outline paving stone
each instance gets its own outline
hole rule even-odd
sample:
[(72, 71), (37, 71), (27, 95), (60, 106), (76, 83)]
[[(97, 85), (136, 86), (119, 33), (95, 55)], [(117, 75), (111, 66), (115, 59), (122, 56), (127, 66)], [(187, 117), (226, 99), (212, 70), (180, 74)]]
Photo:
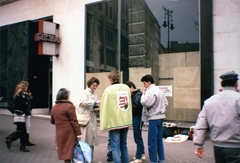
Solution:
[[(31, 152), (19, 152), (20, 141), (18, 140), (12, 143), (11, 150), (8, 150), (5, 143), (5, 137), (11, 133), (15, 130), (16, 126), (12, 123), (13, 117), (8, 115), (0, 115), (0, 162), (3, 163), (62, 163), (62, 160), (58, 160), (57, 155), (54, 149), (55, 141), (54, 143), (55, 133), (55, 127), (50, 122), (48, 118), (32, 117), (31, 122), (30, 141), (36, 144), (36, 146), (27, 147)], [(205, 150), (205, 156), (203, 159), (199, 159), (194, 153), (195, 148), (192, 141), (189, 140), (181, 143), (168, 143), (164, 142), (165, 154), (166, 159), (166, 163), (214, 163), (213, 151), (212, 142), (208, 139), (207, 139), (204, 146)], [(99, 145), (94, 148), (94, 158), (93, 163), (107, 163), (106, 158), (107, 151), (107, 147), (108, 133), (100, 134), (99, 132)], [(133, 133), (131, 128), (128, 133), (128, 145), (129, 159), (135, 155), (136, 147), (133, 138)], [(149, 131), (145, 130), (141, 133), (143, 134), (146, 156), (147, 160), (142, 163), (149, 163), (148, 151), (147, 146), (147, 135)]]

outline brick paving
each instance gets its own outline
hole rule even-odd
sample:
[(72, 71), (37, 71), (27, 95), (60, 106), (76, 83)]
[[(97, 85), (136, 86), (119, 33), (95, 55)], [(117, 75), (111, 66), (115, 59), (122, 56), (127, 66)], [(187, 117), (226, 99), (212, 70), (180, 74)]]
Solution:
[[(9, 115), (0, 115), (0, 162), (3, 163), (62, 163), (63, 161), (57, 159), (57, 154), (54, 149), (54, 140), (55, 130), (54, 125), (50, 124), (49, 119), (47, 118), (32, 117), (31, 122), (30, 141), (36, 144), (36, 146), (28, 147), (31, 152), (20, 152), (19, 149), (20, 144), (19, 140), (12, 143), (11, 150), (8, 150), (5, 143), (5, 137), (9, 134), (15, 130), (15, 126), (12, 122), (13, 118)], [(211, 141), (208, 139), (205, 143), (205, 156), (202, 160), (195, 156), (194, 152), (195, 148), (193, 144), (190, 140), (180, 143), (168, 143), (164, 142), (165, 151), (166, 163), (214, 163), (213, 150)], [(107, 139), (108, 133), (99, 134), (99, 146), (96, 146), (94, 150), (94, 158), (93, 163), (107, 163), (106, 159), (107, 147)], [(132, 130), (129, 130), (128, 137), (128, 144), (129, 158), (132, 158), (134, 156), (136, 148), (133, 138)], [(148, 153), (147, 146), (147, 137), (148, 131), (144, 129), (143, 133), (145, 149), (147, 160), (142, 163), (149, 163)]]

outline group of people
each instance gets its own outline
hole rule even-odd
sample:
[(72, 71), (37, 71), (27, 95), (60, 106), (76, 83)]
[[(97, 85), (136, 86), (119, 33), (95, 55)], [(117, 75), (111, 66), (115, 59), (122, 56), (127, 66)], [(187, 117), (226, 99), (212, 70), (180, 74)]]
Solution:
[[(154, 83), (152, 75), (145, 75), (140, 79), (145, 89), (142, 93), (130, 80), (124, 83), (120, 83), (120, 72), (116, 70), (112, 70), (108, 77), (111, 85), (104, 90), (101, 100), (99, 101), (94, 93), (97, 87), (100, 83), (98, 79), (93, 77), (87, 83), (88, 87), (83, 92), (80, 98), (80, 103), (78, 108), (76, 108), (76, 115), (83, 109), (88, 110), (91, 119), (87, 126), (75, 127), (71, 130), (77, 130), (74, 132), (68, 132), (75, 134), (76, 139), (82, 136), (82, 140), (88, 143), (92, 148), (98, 144), (97, 139), (97, 127), (96, 112), (100, 111), (100, 132), (109, 132), (108, 153), (108, 161), (114, 161), (114, 163), (129, 163), (127, 140), (128, 130), (131, 125), (133, 129), (134, 140), (136, 144), (136, 154), (131, 163), (136, 163), (141, 162), (146, 159), (143, 140), (141, 132), (143, 123), (148, 121), (148, 148), (149, 158), (151, 163), (161, 163), (165, 162), (164, 147), (162, 136), (163, 126), (162, 124), (168, 104), (168, 102), (164, 94)], [(214, 154), (216, 163), (238, 163), (240, 159), (240, 95), (238, 91), (238, 74), (234, 72), (228, 72), (220, 75), (222, 88), (220, 92), (206, 100), (198, 117), (194, 131), (193, 141), (196, 148), (195, 152), (198, 157), (203, 158), (204, 154), (204, 149), (203, 149), (205, 134), (210, 127), (210, 137), (213, 142), (214, 148)], [(67, 158), (71, 160), (74, 141), (70, 144), (65, 144), (71, 152)], [(77, 125), (77, 117), (72, 110), (75, 120), (70, 121), (73, 127)], [(56, 111), (52, 110), (52, 117), (54, 117)]]
[(27, 81), (21, 81), (21, 82), (17, 84), (13, 97), (13, 103), (15, 112), (17, 112), (25, 115), (25, 121), (23, 122), (15, 122), (13, 123), (17, 126), (15, 131), (9, 135), (5, 138), (5, 142), (9, 150), (11, 147), (12, 142), (15, 141), (20, 138), (20, 145), (19, 150), (25, 152), (29, 152), (29, 150), (25, 147), (28, 146), (33, 146), (36, 144), (31, 143), (29, 140), (30, 127), (31, 109), (32, 111), (31, 102), (33, 97), (31, 92), (32, 91), (28, 90), (29, 84)]
[[(162, 138), (163, 124), (163, 119), (166, 118), (165, 113), (168, 105), (168, 101), (163, 92), (154, 83), (152, 75), (146, 75), (141, 78), (144, 88), (143, 92), (136, 88), (135, 84), (130, 81), (124, 83), (120, 83), (120, 71), (116, 70), (112, 70), (108, 76), (111, 85), (104, 90), (100, 101), (94, 92), (100, 83), (99, 79), (93, 77), (87, 81), (87, 88), (81, 93), (79, 105), (76, 109), (70, 99), (70, 91), (65, 88), (61, 88), (58, 92), (56, 98), (56, 102), (51, 111), (51, 117), (50, 122), (56, 126), (56, 137), (59, 160), (64, 160), (64, 163), (70, 163), (73, 156), (73, 148), (76, 140), (82, 140), (89, 144), (94, 151), (94, 146), (98, 146), (97, 123), (97, 112), (100, 112), (100, 132), (108, 132), (109, 136), (108, 149), (108, 161), (114, 161), (114, 163), (129, 163), (129, 159), (127, 143), (127, 138), (129, 127), (133, 127), (134, 140), (136, 144), (136, 154), (130, 163), (139, 163), (146, 159), (144, 145), (142, 135), (142, 127), (144, 122), (148, 122), (148, 148), (149, 158), (151, 163), (165, 163), (164, 146)], [(210, 127), (210, 137), (213, 142), (215, 159), (216, 163), (238, 163), (240, 159), (240, 95), (238, 91), (238, 74), (234, 72), (228, 72), (220, 75), (222, 90), (205, 101), (195, 126), (193, 141), (196, 148), (195, 152), (198, 157), (203, 158), (204, 154), (203, 146), (206, 132)], [(29, 104), (30, 104), (29, 97), (25, 94), (28, 86), (23, 81), (17, 85), (14, 96), (15, 102), (15, 107), (28, 115), (31, 115)], [(25, 123), (16, 123), (17, 127), (16, 134), (20, 140), (21, 145), (19, 149), (25, 152), (29, 151), (25, 146), (34, 144), (30, 143), (28, 139), (29, 129), (28, 121)], [(90, 119), (87, 125), (79, 126), (78, 119), (78, 115), (83, 111), (89, 115)], [(11, 143), (15, 140), (9, 135), (6, 139), (6, 143), (9, 150)]]
[[(100, 100), (97, 97), (95, 91), (100, 83), (99, 79), (93, 77), (87, 81), (87, 88), (83, 90), (80, 97), (79, 106), (75, 108), (73, 104), (69, 100), (69, 91), (65, 88), (60, 89), (57, 95), (56, 103), (51, 111), (51, 123), (56, 125), (56, 137), (58, 152), (58, 158), (66, 163), (71, 161), (73, 152), (74, 142), (78, 139), (85, 141), (92, 149), (94, 152), (94, 146), (98, 146), (97, 114), (100, 110), (100, 133), (108, 132), (109, 136), (109, 148), (108, 161), (114, 161), (114, 163), (129, 163), (129, 159), (127, 143), (127, 138), (129, 127), (133, 127), (134, 140), (136, 144), (136, 154), (131, 163), (138, 163), (146, 159), (143, 139), (142, 136), (142, 128), (144, 121), (149, 121), (149, 132), (148, 139), (149, 157), (152, 163), (165, 162), (164, 149), (162, 138), (162, 123), (165, 116), (165, 112), (168, 105), (168, 101), (163, 93), (159, 88), (155, 86), (153, 78), (151, 75), (145, 75), (141, 80), (146, 89), (142, 92), (138, 89), (136, 87), (134, 83), (130, 81), (124, 83), (120, 83), (121, 72), (117, 70), (112, 70), (108, 75), (110, 86), (105, 89)], [(87, 125), (78, 125), (78, 115), (83, 112), (89, 115), (90, 119)], [(65, 95), (62, 94), (65, 89)]]

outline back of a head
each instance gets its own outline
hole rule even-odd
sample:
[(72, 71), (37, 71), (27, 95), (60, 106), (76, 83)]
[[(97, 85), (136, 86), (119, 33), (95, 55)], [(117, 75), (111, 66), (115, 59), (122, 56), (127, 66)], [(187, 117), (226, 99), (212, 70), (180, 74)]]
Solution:
[(58, 92), (56, 98), (57, 101), (62, 100), (69, 100), (70, 92), (69, 90), (65, 88), (61, 88)]
[(226, 87), (228, 86), (233, 87), (236, 83), (238, 79), (238, 74), (233, 71), (229, 71), (225, 73), (220, 76), (220, 77), (222, 80), (222, 81), (221, 83), (222, 87)]
[(123, 84), (126, 84), (129, 88), (134, 87), (132, 88), (136, 89), (136, 87), (134, 83), (130, 81), (127, 81)]
[(148, 74), (146, 75), (141, 78), (141, 82), (149, 82), (149, 81), (153, 84), (154, 84), (154, 80), (152, 76)]
[(111, 78), (113, 82), (120, 82), (120, 71), (116, 70), (112, 70), (109, 75), (108, 78)]

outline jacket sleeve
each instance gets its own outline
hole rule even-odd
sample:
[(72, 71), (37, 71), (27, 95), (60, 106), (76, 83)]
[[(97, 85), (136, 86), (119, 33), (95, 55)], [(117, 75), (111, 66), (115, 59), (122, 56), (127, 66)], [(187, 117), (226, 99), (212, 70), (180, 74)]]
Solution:
[(146, 114), (147, 110), (146, 111), (147, 108), (143, 106), (142, 113), (142, 120), (143, 122), (147, 122), (148, 121), (147, 116), (147, 112)]
[(137, 94), (133, 97), (132, 106), (133, 111), (137, 111), (138, 108), (141, 108), (141, 110), (143, 106), (142, 105), (140, 101), (141, 101), (141, 98), (142, 94), (138, 93), (140, 94)]
[(68, 112), (69, 120), (71, 124), (76, 136), (81, 135), (82, 134), (79, 126), (75, 110), (75, 108), (72, 104), (68, 110)]
[(53, 124), (55, 124), (54, 118), (51, 114), (50, 122)]
[(150, 92), (147, 92), (141, 96), (141, 104), (147, 108), (151, 108), (154, 104), (156, 102), (157, 98), (155, 94)]
[(88, 96), (86, 91), (83, 91), (81, 95), (80, 102), (79, 106), (81, 106), (85, 108), (89, 108), (89, 109), (93, 108), (94, 104), (94, 100), (89, 100)]
[(197, 122), (194, 129), (194, 135), (193, 139), (194, 145), (198, 148), (203, 148), (205, 136), (207, 129), (208, 129), (207, 114), (205, 106), (204, 105), (202, 110), (199, 114)]

